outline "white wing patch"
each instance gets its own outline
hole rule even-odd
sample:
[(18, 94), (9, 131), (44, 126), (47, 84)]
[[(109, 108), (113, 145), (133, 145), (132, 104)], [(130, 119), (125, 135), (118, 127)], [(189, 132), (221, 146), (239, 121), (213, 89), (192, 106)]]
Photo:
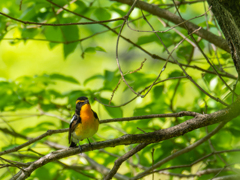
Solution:
[(77, 117), (76, 115), (73, 115), (72, 120), (71, 118), (70, 125), (75, 119), (76, 121)]

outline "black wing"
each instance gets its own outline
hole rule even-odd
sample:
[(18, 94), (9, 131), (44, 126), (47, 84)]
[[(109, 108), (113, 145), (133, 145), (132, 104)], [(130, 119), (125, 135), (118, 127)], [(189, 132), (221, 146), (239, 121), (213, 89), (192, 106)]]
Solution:
[(99, 120), (98, 116), (96, 112), (92, 110), (95, 118)]
[(78, 123), (81, 123), (81, 119), (80, 116), (79, 116), (75, 114), (74, 114), (70, 122), (69, 131), (68, 139), (70, 144), (71, 142), (71, 134), (75, 129)]

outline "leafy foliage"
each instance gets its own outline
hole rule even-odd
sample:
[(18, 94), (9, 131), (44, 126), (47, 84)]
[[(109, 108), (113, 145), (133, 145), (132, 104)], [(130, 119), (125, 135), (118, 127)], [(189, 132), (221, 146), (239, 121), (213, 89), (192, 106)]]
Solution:
[[(211, 113), (224, 108), (224, 104), (216, 101), (217, 98), (228, 104), (232, 103), (232, 93), (215, 72), (214, 67), (228, 85), (233, 89), (237, 75), (230, 54), (218, 48), (215, 52), (206, 40), (198, 39), (200, 47), (204, 50), (213, 66), (211, 67), (197, 49), (193, 46), (186, 30), (177, 26), (174, 30), (163, 33), (158, 32), (158, 37), (152, 32), (136, 32), (126, 26), (121, 34), (126, 40), (120, 39), (118, 48), (116, 53), (117, 36), (123, 20), (104, 23), (74, 25), (70, 23), (78, 23), (108, 20), (126, 15), (131, 7), (119, 2), (100, 1), (27, 0), (21, 1), (9, 0), (0, 2), (0, 11), (6, 15), (0, 15), (0, 37), (1, 41), (0, 76), (0, 117), (1, 121), (0, 136), (3, 141), (0, 146), (2, 151), (10, 149), (22, 144), (31, 138), (37, 137), (50, 129), (56, 129), (67, 128), (75, 107), (75, 100), (80, 96), (88, 96), (91, 102), (92, 109), (98, 113), (100, 120), (114, 118), (173, 113), (183, 111), (192, 111), (200, 113)], [(116, 159), (133, 149), (137, 145), (128, 145), (87, 152), (88, 159), (81, 156), (73, 156), (46, 165), (33, 172), (29, 179), (101, 179), (103, 170), (96, 168), (88, 158), (94, 161), (99, 167), (112, 168)], [(121, 166), (118, 172), (126, 177), (133, 177), (152, 165), (200, 140), (217, 126), (213, 125), (209, 127), (197, 129), (182, 136), (149, 145), (125, 162), (126, 167)], [(239, 116), (226, 125), (222, 130), (212, 137), (210, 142), (205, 142), (191, 151), (186, 153), (167, 162), (159, 168), (167, 168), (173, 166), (190, 164), (206, 155), (216, 151), (236, 149), (240, 148), (239, 139)], [(91, 141), (100, 141), (117, 138), (125, 134), (140, 134), (168, 128), (181, 123), (192, 117), (179, 117), (157, 118), (101, 124), (98, 132)], [(67, 147), (67, 133), (60, 133), (49, 136), (22, 149), (17, 153), (12, 153), (3, 157), (12, 161), (18, 161), (24, 163), (32, 162), (41, 156), (56, 150), (54, 143)], [(177, 168), (168, 171), (177, 174), (194, 174), (202, 170), (218, 168), (223, 168), (227, 165), (214, 156), (210, 156), (197, 164), (184, 168)], [(195, 16), (191, 11), (199, 15), (204, 13), (204, 2), (200, 1), (189, 5), (183, 4), (178, 6), (181, 14), (189, 19)], [(132, 29), (143, 31), (150, 31), (148, 23), (143, 20), (140, 9), (135, 9), (129, 18), (129, 24)], [(156, 30), (163, 31), (173, 25), (170, 21), (159, 19), (165, 23), (160, 24), (157, 17), (153, 15), (149, 16), (143, 11), (148, 21)], [(221, 156), (228, 163), (234, 162), (233, 168), (239, 169), (239, 153), (221, 153)], [(206, 22), (202, 16), (199, 22), (195, 18), (193, 22), (216, 33), (218, 28), (210, 20)], [(171, 12), (175, 12), (171, 0), (150, 2)], [(0, 173), (1, 178), (9, 179), (20, 170), (10, 166), (8, 170), (2, 169)], [(199, 87), (193, 84), (186, 76), (183, 71), (169, 55), (163, 45), (167, 47), (177, 61), (182, 64), (183, 68)], [(214, 178), (217, 172), (210, 174), (204, 174), (201, 178), (196, 175), (196, 179)], [(155, 173), (155, 179), (166, 178), (160, 173)], [(239, 82), (234, 91), (239, 95), (240, 89)], [(179, 42), (183, 39), (183, 35), (189, 38), (178, 46)], [(139, 97), (135, 98), (137, 93), (146, 94), (144, 98)], [(123, 76), (135, 93), (124, 83)], [(219, 174), (223, 176), (231, 173), (224, 171)], [(112, 108), (130, 101), (124, 106)], [(173, 179), (174, 174), (170, 175), (167, 179)], [(155, 56), (164, 57), (163, 61)], [(119, 65), (122, 69), (122, 75), (119, 70)], [(142, 62), (144, 58), (148, 58), (146, 62)], [(95, 97), (101, 102), (97, 104)], [(117, 57), (119, 64), (114, 62)], [(19, 21), (12, 19), (6, 16), (18, 19)], [(85, 139), (82, 144), (88, 143)], [(55, 24), (66, 24), (61, 26)], [(148, 92), (149, 87), (153, 88)], [(31, 24), (26, 22), (36, 22)]]

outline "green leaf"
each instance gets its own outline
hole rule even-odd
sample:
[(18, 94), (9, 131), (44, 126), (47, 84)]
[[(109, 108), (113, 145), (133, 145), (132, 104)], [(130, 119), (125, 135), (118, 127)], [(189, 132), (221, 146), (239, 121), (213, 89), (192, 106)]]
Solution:
[(19, 19), (24, 20), (31, 20), (36, 16), (36, 12), (35, 5), (32, 6), (28, 8), (24, 11), (23, 12)]
[(105, 70), (104, 75), (106, 80), (108, 81), (112, 81), (114, 77), (115, 73), (114, 71)]
[(87, 53), (96, 53), (96, 51), (107, 52), (101, 47), (97, 46), (95, 47), (90, 47), (86, 48), (84, 52)]
[(116, 86), (120, 78), (120, 77), (119, 73), (118, 75), (116, 75), (118, 72), (118, 70), (114, 71), (105, 70), (104, 73), (104, 77), (105, 79), (103, 89), (106, 90), (110, 90), (112, 91)]
[(179, 58), (185, 59), (189, 59), (191, 54), (192, 48), (192, 46), (188, 45), (186, 46), (182, 46), (177, 49), (176, 53)]
[(8, 146), (2, 148), (2, 151), (8, 150), (16, 147), (20, 145), (18, 144), (12, 144)]
[[(163, 44), (161, 42), (155, 34), (151, 34), (153, 35), (143, 36), (139, 37), (138, 41), (137, 42), (138, 45), (141, 45), (149, 43), (155, 42), (159, 44)], [(171, 46), (173, 43), (174, 38), (175, 38), (171, 33), (167, 32), (165, 33), (159, 34), (160, 37), (166, 46), (167, 47)]]
[(153, 89), (153, 93), (154, 99), (157, 99), (155, 100), (159, 99), (159, 97), (163, 94), (164, 86), (165, 85), (161, 85), (159, 86), (155, 86)]
[[(32, 176), (35, 177), (37, 177), (37, 179), (49, 179), (47, 178), (53, 179), (49, 177), (51, 177), (51, 175), (49, 169), (48, 169), (44, 166), (43, 168), (39, 168), (35, 171), (34, 172)], [(48, 164), (46, 165), (50, 167), (49, 168), (51, 167), (50, 164)]]
[[(121, 108), (116, 108), (105, 106), (104, 107), (111, 117), (115, 118), (119, 118), (123, 116), (123, 113)], [(101, 100), (104, 104), (108, 104), (109, 102), (109, 100), (101, 98)], [(114, 104), (112, 103), (110, 104), (114, 106)]]
[(68, 97), (68, 104), (69, 104), (73, 105), (71, 106), (75, 108), (75, 102), (78, 97), (83, 96), (87, 96), (88, 98), (89, 94), (85, 89), (85, 91), (79, 90), (73, 90), (75, 91), (70, 91), (62, 94), (66, 97)]
[(221, 57), (225, 60), (232, 58), (231, 57), (230, 53), (221, 53)]
[(39, 29), (30, 28), (32, 29), (30, 29), (24, 28), (23, 27), (21, 36), (24, 38), (33, 38), (39, 33)]
[(174, 70), (176, 71), (171, 72), (168, 77), (170, 78), (173, 77), (178, 77), (182, 76), (182, 72), (178, 70)]
[(99, 74), (92, 76), (84, 81), (84, 85), (85, 85), (89, 82), (96, 79), (104, 79), (104, 76), (100, 74)]
[[(58, 41), (62, 42), (63, 41), (61, 32), (60, 27), (52, 26), (46, 26), (44, 30), (44, 34), (47, 40), (52, 41)], [(50, 42), (49, 44), (51, 49), (52, 48), (57, 45), (58, 45), (58, 43), (54, 43)]]
[(126, 12), (125, 12), (119, 8), (120, 7), (116, 4), (112, 4), (110, 8), (111, 10), (116, 12), (122, 17), (126, 15)]
[(48, 78), (59, 80), (68, 82), (76, 84), (80, 84), (81, 83), (74, 78), (70, 76), (66, 76), (61, 74), (52, 74), (48, 76), (50, 77)]
[[(207, 85), (209, 85), (211, 80), (217, 76), (214, 74), (209, 73), (205, 73), (203, 77), (203, 78), (207, 83)], [(213, 68), (211, 67), (208, 68), (209, 71), (213, 71)]]
[(78, 42), (72, 42), (70, 41), (74, 41), (79, 39), (79, 31), (77, 26), (65, 26), (61, 27), (61, 28), (63, 32), (63, 36), (62, 38), (67, 42), (69, 42), (69, 44), (65, 44), (63, 45), (64, 47), (64, 57), (67, 58), (67, 56), (73, 52), (74, 52), (74, 51), (78, 44)]
[(88, 8), (84, 2), (79, 0), (78, 0), (74, 3), (78, 5), (77, 6), (76, 10), (74, 10), (74, 12), (79, 13), (81, 13), (87, 10)]
[[(51, 122), (44, 122), (37, 124), (35, 127), (37, 127), (38, 131), (46, 131), (50, 129), (55, 127), (55, 124)], [(25, 128), (21, 133), (27, 135), (25, 134), (34, 133), (33, 128), (33, 127), (27, 127), (29, 128)]]
[[(134, 89), (136, 90), (142, 87), (144, 87), (144, 88), (149, 85), (154, 81), (156, 77), (155, 75), (147, 74), (140, 72), (134, 72), (136, 73), (129, 74), (125, 76), (125, 78)], [(128, 88), (127, 86), (126, 89)]]
[(104, 8), (100, 8), (102, 7), (98, 8), (94, 11), (94, 14), (98, 20), (102, 21), (103, 20), (110, 20), (111, 19), (111, 15), (108, 10), (107, 10)]
[(141, 45), (154, 42), (156, 41), (156, 35), (152, 34), (153, 35), (143, 36), (139, 37), (137, 43), (139, 45)]

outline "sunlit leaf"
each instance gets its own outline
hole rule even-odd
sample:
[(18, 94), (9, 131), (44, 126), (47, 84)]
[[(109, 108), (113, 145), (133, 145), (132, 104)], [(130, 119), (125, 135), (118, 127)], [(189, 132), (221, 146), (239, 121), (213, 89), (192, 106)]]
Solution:
[[(107, 111), (111, 117), (118, 118), (122, 117), (123, 115), (122, 109), (120, 108), (116, 108), (105, 106), (104, 107)], [(109, 100), (102, 98), (101, 97), (101, 101), (105, 104), (108, 104), (109, 102)], [(114, 103), (112, 103), (110, 104), (114, 106)]]
[(101, 8), (97, 8), (94, 13), (94, 14), (97, 18), (97, 19), (101, 21), (102, 20), (109, 20), (111, 17), (111, 13), (110, 15), (109, 11), (104, 8), (99, 7)]
[(85, 85), (89, 82), (96, 79), (104, 79), (104, 76), (100, 74), (99, 74), (92, 76), (84, 81), (84, 85)]
[(86, 48), (84, 52), (87, 53), (96, 53), (96, 51), (107, 52), (101, 47), (97, 46), (95, 47), (90, 47)]
[(62, 38), (63, 40), (69, 44), (65, 44), (63, 45), (64, 47), (64, 56), (65, 58), (74, 51), (78, 44), (78, 42), (72, 42), (77, 40), (79, 39), (79, 35), (78, 31), (79, 33), (77, 26), (65, 26), (61, 27), (61, 29), (62, 33), (63, 31)]
[(52, 79), (54, 79), (64, 81), (65, 81), (76, 84), (80, 84), (76, 79), (70, 76), (66, 76), (61, 74), (52, 74), (48, 76)]

